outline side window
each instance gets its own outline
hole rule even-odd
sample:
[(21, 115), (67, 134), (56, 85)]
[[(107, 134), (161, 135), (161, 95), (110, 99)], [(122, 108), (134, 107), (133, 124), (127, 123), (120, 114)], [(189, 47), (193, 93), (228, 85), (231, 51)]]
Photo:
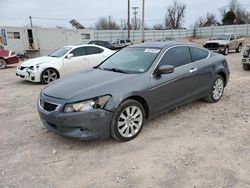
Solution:
[(125, 41), (124, 40), (120, 40), (121, 45), (122, 44), (125, 44)]
[(159, 66), (164, 65), (171, 65), (175, 67), (179, 67), (183, 65), (188, 64), (192, 62), (191, 60), (191, 56), (190, 51), (188, 47), (184, 47), (182, 46), (180, 47), (175, 47), (168, 50), (165, 54), (161, 60), (159, 64)]
[(88, 47), (86, 48), (87, 52), (87, 55), (98, 54), (103, 52), (104, 50), (100, 48), (96, 47)]
[(235, 36), (233, 35), (231, 35), (230, 40), (235, 40)]
[(82, 55), (87, 55), (86, 50), (86, 48), (84, 47), (79, 47), (81, 48), (77, 48), (71, 51), (70, 53), (74, 54), (73, 55), (73, 57), (84, 56)]
[(197, 61), (207, 58), (209, 53), (207, 50), (205, 50), (198, 48), (194, 47), (190, 47), (190, 49), (192, 57), (193, 62), (196, 61)]

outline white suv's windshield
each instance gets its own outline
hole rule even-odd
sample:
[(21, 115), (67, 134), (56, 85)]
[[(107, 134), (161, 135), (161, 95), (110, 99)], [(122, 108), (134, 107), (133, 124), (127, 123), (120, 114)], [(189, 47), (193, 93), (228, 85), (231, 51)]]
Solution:
[(53, 57), (61, 57), (65, 55), (68, 51), (72, 49), (71, 47), (63, 47), (59, 49), (58, 49), (48, 56)]
[(231, 35), (217, 35), (215, 36), (214, 36), (210, 39), (213, 40), (229, 40), (229, 36)]
[(105, 61), (105, 62), (98, 67), (99, 69), (108, 70), (116, 72), (129, 73), (142, 73), (147, 71), (154, 61), (158, 55), (160, 51), (160, 49), (156, 48), (141, 48), (137, 47), (139, 48), (126, 48), (118, 52)]

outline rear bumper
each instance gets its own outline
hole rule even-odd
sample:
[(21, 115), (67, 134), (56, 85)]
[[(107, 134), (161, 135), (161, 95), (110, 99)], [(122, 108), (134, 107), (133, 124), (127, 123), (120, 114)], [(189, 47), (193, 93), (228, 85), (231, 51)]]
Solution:
[(112, 120), (113, 114), (112, 112), (102, 109), (98, 109), (84, 112), (64, 113), (63, 111), (63, 107), (66, 103), (64, 102), (60, 104), (60, 108), (57, 111), (51, 112), (44, 111), (38, 103), (38, 110), (39, 114), (44, 126), (51, 131), (62, 136), (68, 137), (75, 138), (82, 140), (104, 139), (109, 138), (110, 134), (110, 125)]

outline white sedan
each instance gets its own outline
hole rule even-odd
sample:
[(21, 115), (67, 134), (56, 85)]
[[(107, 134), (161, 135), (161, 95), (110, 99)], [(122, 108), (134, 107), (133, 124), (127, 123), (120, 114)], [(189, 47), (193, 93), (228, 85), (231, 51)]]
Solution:
[(41, 82), (47, 84), (66, 75), (82, 70), (89, 69), (99, 64), (104, 60), (110, 56), (115, 52), (104, 47), (95, 45), (82, 45), (78, 46), (66, 46), (59, 49), (47, 56), (40, 57), (28, 60), (17, 67), (16, 74), (19, 77), (27, 80), (33, 82)]

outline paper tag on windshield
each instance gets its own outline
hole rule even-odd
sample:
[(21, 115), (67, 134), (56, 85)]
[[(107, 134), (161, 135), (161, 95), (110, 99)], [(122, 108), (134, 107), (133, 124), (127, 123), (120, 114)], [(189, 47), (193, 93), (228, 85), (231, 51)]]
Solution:
[(158, 49), (145, 49), (144, 53), (145, 52), (150, 53), (159, 53), (161, 51)]

